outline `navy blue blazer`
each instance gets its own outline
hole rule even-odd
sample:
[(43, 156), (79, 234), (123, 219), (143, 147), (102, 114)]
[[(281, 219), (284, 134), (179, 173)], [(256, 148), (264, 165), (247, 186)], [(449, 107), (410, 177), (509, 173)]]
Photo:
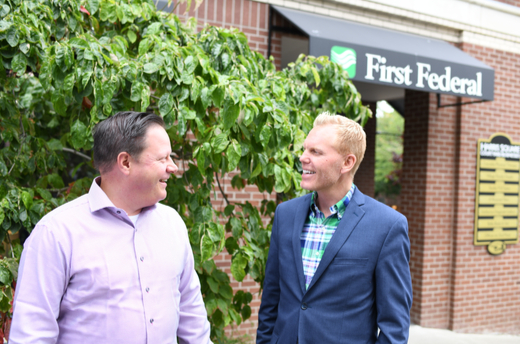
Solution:
[(258, 319), (257, 344), (332, 344), (407, 343), (410, 323), (410, 310), (412, 303), (412, 289), (409, 265), (409, 244), (407, 221), (403, 215), (356, 190), (325, 252), (307, 291), (305, 287), (300, 239), (300, 235), (309, 211), (311, 194), (281, 204), (276, 208), (260, 308)]

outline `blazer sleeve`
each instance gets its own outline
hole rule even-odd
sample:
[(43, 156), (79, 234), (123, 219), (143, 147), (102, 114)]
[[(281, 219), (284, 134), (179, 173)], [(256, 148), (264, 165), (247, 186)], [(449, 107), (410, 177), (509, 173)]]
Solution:
[(280, 285), (278, 245), (278, 231), (279, 207), (275, 214), (271, 235), (270, 245), (266, 267), (265, 276), (262, 295), (258, 318), (258, 325), (256, 343), (259, 344), (265, 344), (270, 343), (274, 328), (278, 315), (278, 307), (280, 296)]
[(377, 262), (375, 274), (376, 291), (377, 322), (380, 332), (378, 337), (377, 344), (406, 344), (408, 340), (410, 321), (410, 311), (412, 303), (412, 290), (411, 277), (409, 265), (410, 253), (410, 244), (408, 236), (408, 226), (405, 216), (400, 216), (390, 229), (384, 242)]

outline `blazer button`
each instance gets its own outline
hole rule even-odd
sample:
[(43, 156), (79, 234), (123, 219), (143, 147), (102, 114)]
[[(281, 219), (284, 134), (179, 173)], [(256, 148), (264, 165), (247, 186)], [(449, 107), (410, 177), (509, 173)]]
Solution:
[(306, 303), (302, 303), (301, 308), (302, 310), (306, 310), (307, 308), (307, 304)]

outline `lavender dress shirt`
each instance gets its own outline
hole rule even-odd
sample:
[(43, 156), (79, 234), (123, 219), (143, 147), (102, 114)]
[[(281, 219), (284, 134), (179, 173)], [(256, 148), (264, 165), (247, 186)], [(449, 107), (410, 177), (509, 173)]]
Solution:
[(58, 208), (46, 215), (37, 225), (25, 243), (21, 261), (14, 306), (14, 315), (10, 335), (10, 343), (66, 343), (70, 344), (91, 343), (133, 343), (164, 344), (177, 343), (177, 336), (180, 343), (209, 344), (210, 327), (200, 290), (200, 283), (194, 268), (194, 261), (185, 225), (175, 209), (159, 204), (142, 209), (135, 226), (123, 210), (116, 208), (94, 180), (89, 193)]

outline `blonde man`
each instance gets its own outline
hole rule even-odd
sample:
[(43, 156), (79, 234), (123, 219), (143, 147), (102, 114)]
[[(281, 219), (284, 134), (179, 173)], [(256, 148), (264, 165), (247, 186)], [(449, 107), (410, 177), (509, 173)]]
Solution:
[(353, 183), (354, 176), (363, 158), (366, 147), (366, 136), (361, 126), (355, 122), (342, 116), (323, 113), (316, 118), (313, 128), (305, 140), (303, 154), (300, 159), (303, 169), (301, 187), (313, 193), (278, 205), (275, 215), (260, 310), (257, 343), (309, 344), (408, 343), (409, 315), (412, 302), (412, 290), (409, 266), (409, 243), (406, 218), (401, 214), (363, 194)]

